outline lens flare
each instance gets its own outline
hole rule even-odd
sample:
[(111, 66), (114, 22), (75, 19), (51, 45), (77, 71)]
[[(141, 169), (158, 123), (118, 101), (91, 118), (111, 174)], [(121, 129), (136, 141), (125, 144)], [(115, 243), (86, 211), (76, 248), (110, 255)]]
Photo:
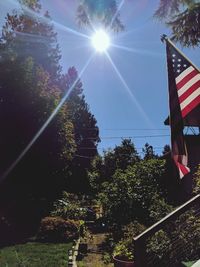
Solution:
[(96, 51), (100, 52), (104, 52), (109, 48), (110, 44), (110, 40), (109, 36), (104, 30), (100, 29), (101, 30), (96, 31), (92, 38), (92, 44), (96, 50)]

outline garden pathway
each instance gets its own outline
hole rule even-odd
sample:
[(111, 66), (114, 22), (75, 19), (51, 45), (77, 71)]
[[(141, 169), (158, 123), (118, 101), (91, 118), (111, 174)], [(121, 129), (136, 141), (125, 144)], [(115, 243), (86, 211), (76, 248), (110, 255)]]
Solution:
[(88, 254), (84, 257), (82, 261), (78, 262), (78, 267), (112, 267), (115, 265), (111, 264), (105, 264), (102, 259), (104, 252), (103, 248), (101, 246), (103, 243), (106, 237), (106, 233), (89, 233), (87, 240), (88, 246)]

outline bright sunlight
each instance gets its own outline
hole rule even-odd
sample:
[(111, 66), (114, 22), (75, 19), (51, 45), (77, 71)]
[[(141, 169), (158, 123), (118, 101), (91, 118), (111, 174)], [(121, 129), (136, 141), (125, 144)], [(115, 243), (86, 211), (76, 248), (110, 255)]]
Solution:
[(109, 36), (104, 30), (100, 29), (101, 30), (96, 31), (94, 35), (92, 37), (92, 44), (96, 50), (96, 51), (100, 52), (104, 52), (109, 48), (110, 44), (110, 40)]

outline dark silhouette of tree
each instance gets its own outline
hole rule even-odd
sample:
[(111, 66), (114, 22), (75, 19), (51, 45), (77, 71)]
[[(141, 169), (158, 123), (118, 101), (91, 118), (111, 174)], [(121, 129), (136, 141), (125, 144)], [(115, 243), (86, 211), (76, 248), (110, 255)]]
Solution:
[(124, 30), (124, 26), (121, 21), (120, 19), (120, 15), (118, 11), (118, 6), (116, 0), (95, 0), (97, 1), (89, 0), (80, 0), (80, 3), (77, 10), (77, 21), (80, 26), (87, 26), (91, 27), (95, 26), (100, 23), (106, 28), (110, 28), (113, 30), (117, 32)]
[[(83, 192), (88, 194), (90, 190), (89, 182), (88, 177), (88, 171), (91, 167), (91, 163), (94, 158), (98, 154), (97, 147), (99, 140), (99, 130), (97, 126), (97, 122), (93, 114), (90, 112), (88, 104), (87, 105), (83, 91), (82, 84), (79, 79), (77, 85), (72, 92), (67, 103), (70, 117), (72, 121), (74, 128), (74, 136), (76, 144), (76, 149), (74, 157), (70, 165), (70, 189), (74, 192)], [(74, 82), (72, 81), (77, 79), (78, 74), (75, 68), (70, 68), (66, 77), (67, 82), (69, 85)]]
[(31, 55), (34, 59), (35, 63), (42, 66), (53, 78), (58, 80), (61, 69), (59, 62), (61, 57), (57, 40), (57, 33), (54, 31), (50, 16), (48, 12), (44, 12), (44, 16), (41, 12), (41, 6), (38, 0), (20, 0), (21, 6), (21, 12), (13, 11), (11, 15), (7, 13), (6, 22), (2, 29), (2, 36), (1, 43), (5, 45), (8, 52), (13, 53), (12, 57), (13, 56), (17, 55), (18, 59), (22, 60)]
[(140, 158), (134, 144), (131, 140), (132, 139), (123, 139), (121, 145), (115, 147), (114, 150), (116, 169), (126, 170), (129, 165), (133, 165), (134, 164), (140, 160)]
[[(22, 231), (26, 231), (26, 226), (35, 226), (34, 222), (40, 219), (43, 214), (47, 213), (49, 207), (61, 192), (70, 186), (70, 177), (75, 177), (77, 182), (85, 184), (83, 177), (87, 179), (86, 173), (90, 162), (97, 153), (96, 147), (99, 140), (97, 123), (90, 111), (83, 94), (82, 83), (77, 79), (78, 74), (74, 67), (70, 69), (67, 74), (63, 74), (59, 61), (61, 56), (55, 33), (48, 12), (42, 16), (42, 9), (38, 0), (21, 0), (22, 8), (21, 12), (14, 11), (6, 16), (6, 22), (2, 30), (2, 37), (0, 43), (0, 121), (2, 129), (0, 135), (0, 159), (2, 163), (0, 169), (1, 175), (16, 159), (47, 120), (63, 97), (71, 88), (75, 80), (77, 81), (73, 88), (69, 99), (64, 104), (45, 130), (28, 152), (0, 186), (0, 196), (1, 202), (0, 211), (8, 220), (21, 225)], [(81, 160), (77, 161), (76, 155), (80, 153), (91, 159), (83, 162)], [(83, 146), (95, 148), (90, 152), (81, 150)], [(78, 177), (74, 176), (74, 170), (79, 170)], [(96, 128), (95, 132), (84, 130)], [(80, 183), (77, 188), (81, 188)], [(83, 179), (78, 180), (79, 176)], [(15, 237), (11, 235), (12, 240)]]
[(164, 155), (170, 152), (171, 150), (170, 146), (169, 145), (165, 145), (163, 149), (162, 154)]
[(160, 20), (165, 22), (167, 26), (171, 28), (172, 34), (172, 40), (179, 42), (184, 46), (199, 46), (200, 42), (200, 5), (199, 1), (193, 0), (160, 0), (160, 5), (155, 13), (155, 17), (160, 19)]
[(142, 150), (144, 154), (144, 160), (146, 160), (158, 158), (158, 157), (155, 153), (153, 147), (154, 146), (152, 146), (147, 143), (146, 143), (143, 149)]

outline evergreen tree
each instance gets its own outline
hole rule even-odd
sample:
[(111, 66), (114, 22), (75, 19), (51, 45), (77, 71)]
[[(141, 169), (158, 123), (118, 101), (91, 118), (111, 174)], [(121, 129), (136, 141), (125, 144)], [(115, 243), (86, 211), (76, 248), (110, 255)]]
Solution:
[(160, 4), (154, 16), (165, 22), (167, 26), (171, 28), (172, 32), (172, 40), (180, 42), (184, 46), (199, 46), (200, 42), (200, 4), (198, 0), (160, 0)]
[[(42, 9), (38, 0), (21, 0), (22, 8), (21, 12), (14, 11), (11, 15), (7, 15), (6, 23), (3, 27), (0, 45), (0, 121), (2, 128), (0, 135), (0, 146), (1, 174), (9, 167), (41, 128), (55, 109), (63, 97), (68, 91), (78, 76), (75, 68), (69, 69), (68, 74), (62, 74), (59, 62), (60, 53), (54, 30), (47, 12), (42, 17)], [(13, 216), (12, 220), (24, 226), (25, 221), (30, 220), (32, 225), (42, 215), (60, 193), (69, 186), (69, 177), (75, 168), (75, 155), (79, 153), (80, 147), (91, 145), (94, 149), (93, 153), (86, 156), (93, 157), (97, 152), (96, 148), (98, 141), (98, 129), (95, 118), (90, 112), (83, 94), (82, 84), (79, 80), (74, 86), (70, 98), (62, 107), (39, 138), (0, 187), (1, 209), (2, 215)], [(88, 132), (84, 135), (84, 129), (95, 128), (95, 134)], [(81, 164), (83, 173), (87, 173), (87, 164)], [(93, 140), (88, 144), (83, 144), (83, 140)], [(8, 205), (9, 209), (2, 210)]]
[(21, 12), (14, 10), (11, 15), (7, 13), (6, 22), (2, 30), (2, 37), (1, 41), (5, 46), (6, 50), (13, 53), (13, 56), (17, 55), (21, 61), (29, 56), (33, 57), (36, 64), (41, 65), (53, 77), (57, 79), (59, 78), (59, 74), (61, 70), (59, 63), (61, 57), (57, 40), (57, 33), (54, 31), (50, 16), (48, 12), (42, 13), (42, 9), (39, 0), (18, 0), (21, 4)]
[(95, 0), (97, 1), (89, 0), (80, 0), (80, 3), (77, 10), (77, 20), (79, 25), (82, 26), (84, 25), (89, 26), (93, 28), (92, 26), (96, 26), (96, 24), (101, 23), (106, 28), (110, 28), (115, 31), (118, 32), (124, 30), (124, 26), (121, 21), (120, 19), (120, 15), (118, 11), (118, 7), (117, 2), (116, 0)]
[[(58, 63), (59, 55), (57, 48), (56, 39), (51, 39), (50, 36), (55, 36), (52, 27), (45, 23), (39, 22), (37, 16), (28, 16), (24, 7), (19, 15), (15, 11), (12, 16), (8, 14), (6, 23), (4, 27), (1, 41), (0, 50), (2, 56), (0, 64), (1, 110), (1, 124), (3, 127), (1, 134), (3, 142), (2, 143), (1, 151), (7, 151), (6, 156), (2, 153), (1, 156), (6, 158), (1, 166), (1, 173), (13, 162), (34, 136), (46, 121), (62, 98), (62, 92), (59, 85), (61, 77), (58, 72), (60, 68)], [(60, 158), (59, 166), (63, 169), (67, 161), (72, 158), (75, 148), (75, 143), (73, 137), (73, 125), (70, 120), (66, 106), (63, 106), (58, 115), (56, 120), (51, 124), (43, 135), (42, 140), (36, 143), (36, 148), (32, 149), (33, 158), (37, 159), (42, 158), (43, 163), (40, 173), (44, 169), (55, 172), (56, 166)], [(41, 8), (38, 1), (25, 1), (29, 9), (36, 14), (40, 12)], [(46, 42), (48, 49), (41, 50), (44, 44), (37, 36), (48, 37)], [(24, 33), (26, 38), (21, 39)], [(35, 151), (38, 157), (33, 156)], [(33, 35), (33, 40), (28, 38)], [(29, 165), (33, 166), (30, 159)], [(43, 187), (48, 188), (45, 183)], [(53, 57), (56, 53), (57, 57)]]
[(142, 148), (144, 155), (144, 160), (146, 160), (158, 158), (158, 157), (155, 153), (153, 147), (154, 146), (152, 146), (147, 143), (146, 143), (143, 149)]
[[(71, 161), (70, 170), (71, 174), (70, 179), (70, 190), (77, 192), (83, 192), (88, 194), (90, 189), (89, 184), (88, 175), (88, 171), (91, 167), (91, 163), (94, 158), (98, 154), (97, 147), (99, 140), (99, 130), (97, 126), (97, 122), (93, 114), (90, 112), (88, 104), (87, 105), (83, 91), (82, 84), (79, 79), (76, 86), (72, 92), (67, 103), (70, 117), (72, 121), (74, 128), (74, 135), (76, 144), (76, 148), (75, 155), (72, 162)], [(75, 68), (70, 68), (66, 77), (67, 83), (68, 85), (72, 84), (76, 79), (77, 81), (78, 74)]]
[(170, 152), (171, 150), (170, 146), (169, 145), (165, 145), (163, 149), (162, 154), (164, 155)]

